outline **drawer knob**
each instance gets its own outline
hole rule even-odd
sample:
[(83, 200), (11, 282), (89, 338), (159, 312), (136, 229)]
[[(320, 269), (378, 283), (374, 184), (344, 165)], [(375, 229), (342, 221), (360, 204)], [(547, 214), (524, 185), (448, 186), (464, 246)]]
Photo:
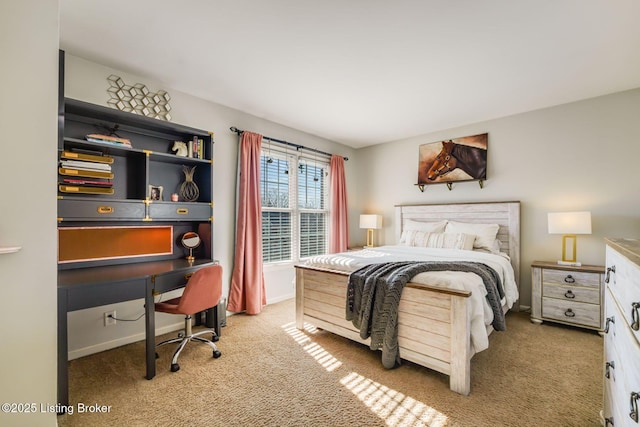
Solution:
[(100, 214), (109, 214), (113, 213), (114, 210), (113, 207), (109, 206), (100, 206), (97, 208), (97, 212)]
[(575, 283), (575, 278), (572, 277), (572, 275), (568, 275), (564, 278), (564, 282), (569, 283)]
[(611, 323), (615, 324), (614, 316), (610, 316), (612, 317), (608, 317), (606, 320), (604, 332), (607, 333), (609, 332), (610, 323)]
[(564, 314), (566, 315), (564, 316), (571, 317), (575, 317), (575, 312), (572, 311), (572, 309), (567, 309)]
[(615, 369), (614, 361), (609, 361), (611, 362), (606, 362), (605, 367), (605, 376), (608, 380), (610, 377), (610, 369)]
[(610, 279), (610, 273), (614, 273), (615, 275), (616, 269), (615, 265), (611, 265), (613, 266), (607, 268), (606, 273), (606, 275), (604, 281), (605, 283), (609, 283)]
[(575, 294), (571, 291), (573, 290), (566, 290), (568, 291), (564, 294), (565, 298), (572, 299), (576, 298), (575, 297)]
[(605, 427), (612, 426), (614, 426), (613, 417), (606, 417), (605, 420)]
[(184, 279), (187, 281), (192, 277), (193, 273), (192, 271), (191, 273), (187, 273), (184, 275)]
[(638, 406), (637, 402), (640, 398), (640, 394), (637, 392), (632, 392), (630, 395), (630, 413), (629, 415), (637, 424), (639, 419), (638, 414)]
[(639, 314), (640, 304), (639, 302), (636, 302), (632, 303), (632, 321), (631, 328), (637, 332), (640, 328), (640, 316)]

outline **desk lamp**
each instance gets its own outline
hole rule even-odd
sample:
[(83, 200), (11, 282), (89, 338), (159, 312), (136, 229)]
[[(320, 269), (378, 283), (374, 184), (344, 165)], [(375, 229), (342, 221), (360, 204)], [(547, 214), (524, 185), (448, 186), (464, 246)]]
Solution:
[[(591, 234), (591, 213), (587, 211), (581, 212), (570, 212), (548, 213), (548, 230), (549, 234), (562, 234), (562, 260), (557, 261), (559, 265), (579, 266), (582, 264), (576, 261), (576, 248), (577, 234)], [(572, 240), (571, 254), (567, 254), (567, 241)]]

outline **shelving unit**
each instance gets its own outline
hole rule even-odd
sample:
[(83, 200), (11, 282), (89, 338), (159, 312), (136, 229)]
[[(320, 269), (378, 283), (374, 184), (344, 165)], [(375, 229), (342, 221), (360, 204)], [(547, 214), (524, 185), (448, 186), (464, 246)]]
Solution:
[[(204, 223), (211, 225), (213, 217), (212, 173), (213, 158), (213, 134), (206, 131), (68, 98), (65, 98), (58, 144), (58, 158), (60, 162), (76, 155), (109, 167), (102, 166), (107, 172), (83, 171), (60, 167), (58, 191), (58, 227), (71, 227), (122, 226), (159, 223), (173, 225), (174, 234), (178, 237), (187, 231), (196, 231)], [(171, 201), (171, 193), (178, 193), (186, 177), (182, 167), (195, 168), (193, 179), (199, 190), (197, 201), (186, 201), (181, 198), (176, 202)], [(201, 141), (203, 158), (177, 156), (172, 150), (175, 141), (189, 142), (195, 139)], [(130, 141), (131, 146), (107, 142), (93, 142), (86, 139), (91, 133), (117, 137)], [(153, 256), (146, 260), (177, 258), (183, 256), (183, 247), (176, 241), (173, 255)], [(151, 186), (163, 188), (161, 200), (153, 200), (150, 193)], [(98, 265), (110, 264), (108, 259), (92, 263)], [(91, 182), (86, 185), (81, 184), (85, 180)], [(121, 258), (118, 263), (129, 261)], [(68, 178), (81, 183), (76, 184)]]

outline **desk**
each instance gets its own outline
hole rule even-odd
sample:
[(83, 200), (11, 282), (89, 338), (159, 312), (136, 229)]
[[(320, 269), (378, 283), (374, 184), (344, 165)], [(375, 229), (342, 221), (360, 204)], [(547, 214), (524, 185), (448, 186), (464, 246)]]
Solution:
[[(146, 378), (150, 380), (155, 376), (155, 324), (154, 293), (162, 293), (184, 287), (186, 283), (185, 275), (205, 266), (214, 264), (212, 260), (199, 260), (189, 263), (183, 259), (169, 260), (63, 270), (58, 271), (58, 404), (66, 406), (69, 401), (68, 378), (68, 369), (67, 312), (144, 298), (145, 302), (146, 370)], [(214, 328), (218, 336), (220, 331), (217, 307), (207, 312), (207, 326)]]

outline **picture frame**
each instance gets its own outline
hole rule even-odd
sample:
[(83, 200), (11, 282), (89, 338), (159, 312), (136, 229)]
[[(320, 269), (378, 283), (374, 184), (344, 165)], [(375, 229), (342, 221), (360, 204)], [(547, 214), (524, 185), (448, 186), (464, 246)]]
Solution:
[(160, 186), (149, 185), (149, 191), (148, 196), (149, 200), (158, 201), (162, 201), (163, 199), (163, 188), (164, 187)]
[(475, 135), (423, 144), (419, 146), (418, 177), (418, 186), (433, 184), (446, 183), (451, 189), (451, 183), (463, 181), (479, 181), (482, 188), (482, 183), (487, 177), (487, 161), (488, 133)]

